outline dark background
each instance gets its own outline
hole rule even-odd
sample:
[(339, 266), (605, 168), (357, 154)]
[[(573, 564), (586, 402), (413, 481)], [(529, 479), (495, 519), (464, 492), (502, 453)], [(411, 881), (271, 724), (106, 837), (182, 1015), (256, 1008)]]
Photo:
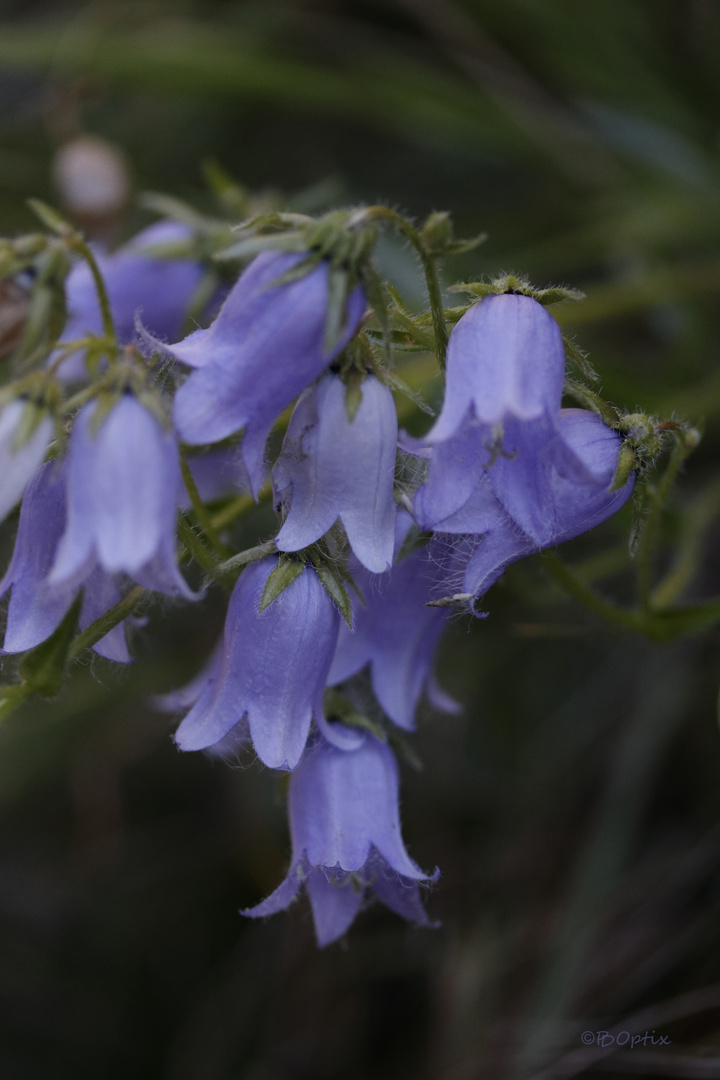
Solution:
[[(410, 852), (422, 866), (443, 870), (426, 903), (442, 929), (418, 931), (377, 907), (360, 916), (346, 943), (317, 951), (305, 901), (267, 923), (246, 922), (236, 913), (276, 887), (289, 855), (282, 794), (274, 777), (254, 766), (238, 769), (174, 750), (170, 719), (149, 709), (146, 695), (183, 680), (207, 653), (222, 623), (222, 598), (211, 596), (202, 614), (157, 605), (128, 672), (97, 661), (76, 668), (59, 700), (25, 707), (0, 728), (0, 1077), (9, 1080), (248, 1080), (556, 1078), (607, 1070), (617, 1076), (720, 1077), (720, 746), (716, 702), (720, 665), (717, 629), (673, 645), (656, 645), (605, 626), (560, 596), (538, 558), (516, 566), (487, 598), (487, 621), (454, 620), (443, 643), (440, 670), (444, 684), (465, 706), (460, 718), (423, 712), (415, 746), (425, 770), (403, 767), (403, 826)], [(163, 190), (209, 207), (199, 163), (213, 157), (252, 190), (274, 189), (332, 205), (381, 199), (420, 218), (435, 209), (452, 209), (459, 234), (490, 233), (486, 245), (446, 268), (446, 281), (516, 270), (541, 285), (564, 283), (587, 290), (587, 302), (559, 313), (600, 370), (604, 395), (625, 409), (641, 407), (704, 424), (704, 441), (687, 467), (666, 519), (661, 568), (681, 553), (690, 571), (684, 600), (720, 594), (718, 293), (720, 289), (720, 13), (714, 0), (357, 0), (66, 3), (1, 0), (0, 7), (0, 226), (7, 235), (35, 227), (24, 201), (31, 194), (57, 203), (50, 167), (58, 144), (83, 131), (121, 146), (131, 164), (135, 190)], [(625, 514), (562, 552), (574, 563), (604, 552), (620, 572), (598, 586), (632, 605), (635, 585), (625, 557), (631, 516)], [(669, 1036), (672, 1045), (618, 1053), (593, 1066), (580, 1034), (614, 1025)], [(126, 236), (152, 218), (134, 206), (117, 227)], [(393, 255), (412, 294), (411, 259)]]

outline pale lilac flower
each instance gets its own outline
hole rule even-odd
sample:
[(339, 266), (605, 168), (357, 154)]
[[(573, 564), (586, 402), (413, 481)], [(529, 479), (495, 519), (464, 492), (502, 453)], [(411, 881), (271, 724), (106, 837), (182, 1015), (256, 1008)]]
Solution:
[(337, 637), (339, 614), (312, 567), (308, 566), (264, 611), (259, 610), (265, 586), (278, 561), (272, 557), (249, 565), (238, 580), (230, 600), (219, 663), (209, 671), (197, 700), (176, 733), (176, 741), (181, 750), (199, 750), (215, 745), (247, 716), (254, 749), (262, 762), (272, 768), (291, 769), (298, 764), (307, 740), (312, 717), (322, 719), (322, 697)]
[(106, 416), (97, 416), (98, 402), (87, 404), (76, 417), (70, 440), (67, 469), (67, 523), (49, 579), (51, 584), (84, 581), (96, 563), (107, 573), (125, 572), (144, 587), (190, 599), (196, 598), (179, 571), (176, 559), (176, 511), (181, 483), (177, 445), (172, 432), (164, 430), (157, 418), (130, 393), (122, 394)]
[[(448, 501), (431, 469), (428, 484), (421, 487), (415, 495), (415, 510), (418, 523), (439, 533), (474, 535), (482, 538), (473, 544), (464, 575), (463, 591), (476, 597), (483, 594), (501, 575), (507, 566), (520, 558), (575, 537), (597, 526), (618, 511), (630, 497), (634, 484), (634, 475), (617, 491), (609, 491), (617, 467), (621, 437), (592, 412), (579, 409), (562, 409), (557, 418), (558, 438), (567, 449), (568, 469), (560, 469), (562, 459), (559, 453), (540, 492), (533, 488), (537, 476), (527, 470), (521, 460), (509, 461), (501, 471), (494, 465), (482, 473), (463, 505), (447, 516), (442, 516)], [(524, 500), (531, 498), (545, 507), (546, 526), (541, 541), (525, 530)], [(578, 462), (585, 480), (577, 481)]]
[[(382, 575), (374, 575), (354, 565), (352, 571), (365, 603), (353, 599), (354, 631), (345, 624), (340, 625), (336, 650), (328, 677), (328, 685), (333, 686), (345, 681), (369, 664), (373, 690), (385, 714), (402, 729), (414, 730), (415, 715), (421, 694), (425, 689), (433, 705), (445, 711), (457, 711), (458, 707), (437, 685), (433, 672), (435, 654), (447, 621), (448, 611), (425, 606), (437, 593), (437, 582), (450, 572), (448, 560), (452, 558), (452, 550), (440, 540), (410, 554)], [(400, 549), (412, 522), (404, 511), (398, 517), (396, 532), (396, 553)]]
[(0, 521), (6, 517), (21, 498), (26, 486), (43, 461), (53, 435), (53, 422), (47, 413), (40, 419), (31, 435), (19, 445), (18, 438), (21, 434), (27, 410), (37, 411), (37, 406), (19, 398), (0, 407)]
[[(0, 596), (11, 590), (3, 649), (7, 653), (23, 652), (42, 643), (57, 629), (76, 598), (79, 588), (76, 582), (50, 583), (49, 574), (66, 521), (66, 464), (51, 461), (42, 465), (28, 486), (23, 500), (14, 552), (8, 569), (0, 584)], [(79, 616), (81, 631), (121, 600), (120, 577), (106, 573), (93, 563), (83, 583), (83, 596)], [(120, 623), (92, 647), (103, 657), (120, 662), (128, 662), (130, 658), (125, 639), (124, 627)]]
[(396, 509), (393, 495), (394, 473), (397, 442), (397, 416), (391, 392), (373, 375), (366, 376), (362, 384), (362, 399), (352, 422), (348, 417), (345, 401), (346, 388), (339, 375), (327, 374), (315, 386), (305, 390), (294, 410), (280, 455), (272, 474), (277, 495), (289, 504), (288, 515), (276, 539), (280, 551), (297, 551), (320, 539), (340, 517), (355, 557), (371, 572), (380, 573), (390, 568), (393, 555)]
[(289, 781), (289, 812), (292, 843), (291, 868), (284, 882), (264, 901), (241, 914), (258, 918), (286, 909), (304, 883), (309, 893), (318, 944), (324, 947), (346, 932), (360, 909), (367, 889), (396, 913), (423, 925), (430, 925), (418, 892), (418, 883), (436, 879), (425, 874), (409, 856), (402, 841), (399, 815), (397, 766), (391, 749), (374, 737), (366, 734), (357, 749), (342, 751), (320, 737), (309, 747)]
[(328, 352), (323, 344), (329, 293), (330, 264), (323, 262), (302, 278), (280, 286), (272, 284), (301, 260), (303, 255), (265, 252), (253, 261), (230, 292), (215, 321), (206, 329), (199, 329), (177, 344), (162, 346), (172, 357), (196, 369), (175, 395), (175, 423), (181, 439), (188, 444), (212, 444), (244, 428), (242, 452), (256, 495), (264, 478), (264, 447), (274, 421), (310, 382), (317, 377), (355, 334), (365, 308), (364, 292), (358, 285), (348, 297), (345, 329), (340, 341)]
[[(106, 286), (118, 338), (121, 345), (133, 343), (136, 336), (136, 320), (139, 315), (148, 332), (162, 340), (176, 338), (181, 331), (188, 306), (200, 282), (203, 271), (201, 264), (190, 259), (161, 259), (145, 253), (147, 248), (185, 240), (190, 236), (190, 227), (179, 222), (161, 221), (142, 231), (123, 247), (111, 254), (99, 251), (95, 255)], [(96, 287), (88, 265), (80, 261), (71, 271), (66, 282), (66, 298), (69, 318), (60, 343), (82, 339), (91, 334), (100, 335), (104, 331)], [(86, 376), (83, 353), (79, 351), (70, 355), (59, 367), (60, 377), (68, 379), (81, 379)]]

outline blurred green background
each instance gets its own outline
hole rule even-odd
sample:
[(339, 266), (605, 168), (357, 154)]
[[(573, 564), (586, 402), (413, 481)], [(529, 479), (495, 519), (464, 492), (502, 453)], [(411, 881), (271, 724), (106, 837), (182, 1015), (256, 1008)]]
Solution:
[[(183, 680), (208, 652), (222, 623), (222, 599), (211, 596), (202, 614), (157, 606), (128, 672), (99, 661), (78, 668), (58, 701), (27, 706), (0, 729), (0, 1077), (9, 1080), (326, 1080), (461, 1080), (588, 1075), (720, 1077), (720, 735), (717, 729), (718, 629), (674, 645), (655, 645), (604, 626), (559, 595), (538, 558), (513, 568), (487, 598), (489, 620), (452, 622), (441, 652), (441, 681), (465, 706), (460, 718), (423, 712), (416, 746), (425, 770), (403, 769), (403, 825), (412, 856), (443, 875), (426, 902), (441, 929), (418, 932), (379, 908), (362, 915), (345, 944), (317, 951), (305, 903), (263, 925), (237, 916), (281, 881), (289, 855), (282, 794), (273, 777), (255, 767), (235, 769), (174, 750), (169, 719), (148, 709), (147, 695)], [(302, 193), (307, 206), (383, 200), (420, 218), (436, 208), (453, 210), (459, 235), (488, 231), (487, 244), (445, 268), (446, 282), (509, 270), (586, 290), (587, 302), (557, 312), (599, 369), (604, 395), (626, 410), (641, 407), (704, 424), (704, 440), (688, 465), (665, 521), (663, 565), (681, 558), (688, 600), (720, 595), (720, 363), (720, 12), (714, 0), (302, 0), (298, 2), (1, 0), (0, 5), (0, 229), (7, 235), (35, 227), (25, 197), (59, 201), (50, 176), (57, 146), (81, 132), (104, 137), (128, 155), (135, 190), (161, 190), (209, 207), (199, 163), (212, 157), (251, 189)], [(611, 551), (599, 588), (631, 604), (635, 580), (624, 564), (630, 518), (627, 514), (562, 552), (574, 564)], [(579, 1037), (617, 1022), (633, 1033), (655, 1028), (673, 1044), (594, 1060)], [(385, 253), (409, 295), (421, 296), (413, 261), (399, 248)], [(116, 227), (125, 236), (151, 219), (135, 206)]]

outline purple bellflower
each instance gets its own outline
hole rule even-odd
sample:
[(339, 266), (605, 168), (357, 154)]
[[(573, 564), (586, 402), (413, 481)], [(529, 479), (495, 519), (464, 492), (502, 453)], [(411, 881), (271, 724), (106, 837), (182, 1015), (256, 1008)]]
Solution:
[(438, 872), (430, 879), (410, 858), (402, 842), (398, 801), (398, 770), (391, 749), (373, 736), (364, 735), (361, 745), (350, 751), (341, 750), (321, 738), (309, 745), (289, 784), (289, 810), (292, 845), (291, 868), (285, 880), (265, 901), (241, 913), (251, 917), (268, 916), (288, 907), (303, 883), (307, 886), (319, 946), (327, 945), (346, 932), (359, 911), (367, 888), (394, 912), (423, 925), (430, 925), (419, 895), (418, 883), (436, 879)]
[[(435, 471), (447, 472), (449, 483), (439, 480), (445, 491), (445, 512), (449, 514), (461, 506), (479, 479), (479, 473), (492, 461), (497, 474), (507, 474), (506, 495), (510, 514), (537, 543), (548, 544), (553, 533), (542, 496), (548, 489), (552, 468), (578, 480), (592, 480), (569, 446), (558, 435), (556, 425), (564, 384), (565, 356), (561, 332), (556, 322), (541, 304), (526, 295), (504, 294), (489, 296), (472, 306), (455, 326), (450, 338), (447, 356), (447, 388), (441, 415), (425, 439), (432, 444), (448, 443), (437, 455)], [(527, 474), (527, 482), (518, 496), (518, 466)]]
[[(373, 689), (378, 701), (386, 714), (396, 725), (407, 730), (414, 730), (416, 710), (423, 688), (435, 707), (448, 712), (458, 712), (458, 706), (437, 684), (433, 672), (434, 656), (447, 620), (447, 610), (425, 607), (450, 553), (442, 540), (433, 540), (426, 548), (411, 553), (382, 575), (374, 575), (359, 567), (353, 567), (353, 575), (366, 603), (354, 602), (355, 629), (351, 631), (344, 623), (340, 626), (336, 651), (328, 677), (328, 685), (333, 686), (345, 681), (369, 664)], [(411, 524), (409, 516), (403, 511), (398, 514), (396, 532), (396, 553), (400, 550)]]
[(238, 580), (230, 599), (219, 662), (209, 668), (195, 703), (176, 732), (176, 742), (181, 750), (200, 750), (216, 745), (247, 716), (254, 749), (262, 762), (272, 768), (293, 769), (300, 759), (308, 736), (312, 716), (323, 727), (322, 697), (337, 637), (339, 614), (314, 570), (310, 565), (261, 612), (260, 605), (267, 580), (279, 561), (274, 556), (249, 565)]
[(175, 552), (176, 536), (176, 515), (181, 481), (178, 454), (174, 433), (164, 430), (155, 416), (129, 392), (119, 398), (105, 417), (96, 417), (97, 401), (86, 405), (77, 415), (70, 440), (67, 467), (67, 523), (49, 579), (51, 585), (83, 582), (96, 564), (110, 574), (123, 571), (144, 587), (188, 599), (197, 599), (178, 570)]
[(338, 375), (326, 374), (316, 386), (305, 390), (293, 413), (280, 456), (272, 473), (277, 495), (290, 503), (289, 513), (276, 539), (278, 550), (297, 551), (316, 541), (329, 530), (339, 517), (343, 524), (351, 547), (359, 562), (372, 573), (380, 573), (390, 568), (393, 556), (396, 509), (393, 495), (394, 473), (397, 442), (397, 416), (391, 392), (374, 376), (368, 375), (362, 383), (362, 400), (353, 419), (349, 420), (345, 402), (346, 387)]
[[(522, 557), (573, 538), (593, 528), (617, 512), (630, 497), (634, 484), (633, 474), (621, 489), (610, 492), (622, 439), (594, 413), (579, 409), (563, 409), (558, 413), (557, 430), (573, 462), (567, 476), (555, 464), (548, 473), (544, 490), (532, 493), (545, 507), (549, 527), (541, 542), (523, 530), (523, 514), (514, 515), (512, 510), (521, 505), (534, 479), (519, 460), (509, 462), (506, 470), (498, 471), (495, 463), (481, 475), (473, 491), (460, 508), (443, 518), (447, 502), (432, 466), (428, 483), (419, 489), (415, 497), (416, 520), (422, 528), (431, 528), (437, 532), (480, 536), (480, 540), (471, 545), (472, 553), (465, 568), (463, 590), (476, 597), (483, 594), (501, 575), (507, 566)], [(586, 481), (576, 480), (576, 461), (581, 464)]]
[[(57, 629), (76, 598), (79, 586), (74, 581), (51, 585), (49, 575), (66, 522), (66, 463), (51, 461), (42, 465), (28, 486), (23, 500), (14, 552), (8, 569), (0, 584), (0, 595), (4, 595), (12, 586), (4, 642), (4, 653), (25, 652), (46, 640)], [(79, 620), (80, 630), (85, 629), (121, 599), (120, 577), (105, 573), (94, 563), (84, 581)], [(92, 647), (97, 653), (116, 662), (130, 661), (123, 625), (119, 624)]]
[[(179, 222), (161, 221), (142, 231), (127, 244), (112, 254), (96, 252), (96, 258), (105, 283), (120, 345), (131, 344), (136, 338), (136, 318), (140, 315), (147, 330), (156, 337), (163, 340), (176, 338), (180, 334), (188, 306), (200, 282), (203, 271), (200, 263), (186, 259), (161, 259), (143, 252), (146, 248), (186, 240), (190, 234), (189, 227)], [(89, 266), (82, 261), (71, 270), (66, 283), (66, 295), (69, 318), (63, 334), (63, 343), (103, 332), (102, 319), (96, 288)], [(76, 380), (86, 377), (83, 355), (80, 351), (71, 355), (59, 366), (60, 377)]]
[(243, 456), (256, 495), (264, 479), (264, 447), (274, 421), (308, 384), (316, 378), (355, 334), (365, 308), (364, 292), (358, 285), (348, 297), (345, 333), (328, 353), (323, 344), (329, 292), (330, 265), (324, 261), (304, 277), (276, 287), (273, 283), (303, 259), (304, 255), (266, 252), (255, 259), (232, 288), (215, 321), (206, 329), (199, 329), (179, 343), (160, 347), (181, 362), (196, 369), (175, 396), (175, 424), (182, 441), (192, 445), (216, 442), (243, 429)]
[(18, 445), (26, 418), (26, 410), (36, 410), (35, 406), (21, 399), (15, 399), (0, 408), (0, 521), (4, 519), (20, 499), (29, 481), (42, 463), (53, 435), (53, 423), (48, 414), (42, 417), (30, 436)]

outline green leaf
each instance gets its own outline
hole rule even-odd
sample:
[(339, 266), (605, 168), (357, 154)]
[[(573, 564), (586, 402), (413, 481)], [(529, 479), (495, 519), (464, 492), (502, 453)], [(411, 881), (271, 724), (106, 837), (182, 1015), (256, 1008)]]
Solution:
[(271, 573), (268, 578), (264, 589), (259, 608), (260, 612), (264, 611), (292, 582), (302, 574), (306, 565), (302, 560), (297, 559), (286, 556), (280, 556), (277, 567)]
[(375, 370), (375, 374), (385, 385), (409, 398), (413, 403), (425, 413), (430, 416), (435, 416), (435, 412), (419, 393), (411, 387), (398, 375), (393, 371), (378, 365)]
[(81, 603), (81, 593), (76, 600), (55, 632), (44, 642), (25, 654), (19, 665), (19, 672), (23, 680), (33, 692), (46, 697), (52, 697), (59, 693), (68, 663)]
[(342, 336), (346, 321), (346, 307), (349, 290), (349, 272), (342, 267), (332, 266), (329, 277), (328, 300), (324, 331), (324, 340), (323, 345), (326, 355), (331, 354), (335, 349)]
[(250, 563), (261, 559), (273, 553), (276, 549), (274, 539), (240, 552), (218, 565), (213, 576), (222, 576), (226, 574), (232, 574), (235, 570), (240, 570)]
[(27, 200), (29, 206), (44, 225), (62, 237), (68, 234), (75, 234), (76, 231), (69, 221), (62, 217), (60, 213), (42, 201), (37, 199), (32, 198)]

